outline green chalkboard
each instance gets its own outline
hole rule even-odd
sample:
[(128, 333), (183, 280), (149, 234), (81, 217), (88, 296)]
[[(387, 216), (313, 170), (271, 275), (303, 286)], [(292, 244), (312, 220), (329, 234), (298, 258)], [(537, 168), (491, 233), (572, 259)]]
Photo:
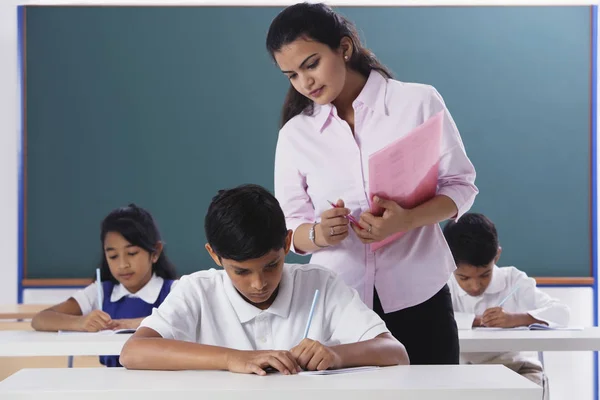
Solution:
[[(181, 274), (214, 266), (204, 250), (203, 217), (211, 198), (218, 189), (250, 182), (273, 188), (273, 165), (280, 106), (288, 84), (263, 49), (269, 23), (281, 8), (273, 7), (43, 7), (26, 7), (26, 278), (91, 278), (100, 254), (99, 224), (106, 212), (133, 201), (151, 210), (159, 224), (169, 253)], [(357, 7), (338, 9), (356, 23), (368, 46), (394, 71), (397, 79), (432, 84), (441, 92), (459, 127), (469, 155), (477, 170), (480, 193), (472, 210), (486, 213), (497, 223), (504, 250), (502, 264), (513, 264), (535, 276), (590, 276), (590, 7), (468, 7), (446, 8)], [(306, 257), (294, 256), (294, 261), (309, 261)]]

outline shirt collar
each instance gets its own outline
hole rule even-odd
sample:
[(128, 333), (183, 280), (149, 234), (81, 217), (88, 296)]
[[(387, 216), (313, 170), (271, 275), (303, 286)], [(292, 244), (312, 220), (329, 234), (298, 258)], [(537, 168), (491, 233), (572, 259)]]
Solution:
[(329, 120), (329, 117), (332, 115), (334, 107), (330, 104), (321, 105), (315, 104), (314, 106), (313, 117), (316, 125), (320, 133), (322, 133), (325, 127)]
[[(496, 294), (506, 289), (506, 280), (501, 276), (502, 272), (498, 266), (494, 265), (492, 272), (492, 277), (490, 283), (482, 295), (483, 296), (487, 294)], [(468, 293), (465, 291), (457, 284), (459, 296), (468, 296)], [(453, 273), (453, 279), (457, 280), (456, 279)]]
[[(365, 106), (382, 115), (388, 115), (385, 104), (385, 100), (387, 85), (387, 79), (378, 71), (372, 70), (363, 88), (358, 96), (353, 103), (353, 108), (360, 104)], [(319, 131), (322, 132), (330, 118), (331, 115), (335, 113), (335, 109), (331, 103), (323, 105), (314, 104), (313, 118)]]
[(363, 105), (382, 115), (387, 115), (387, 111), (385, 105), (385, 100), (387, 85), (387, 80), (378, 70), (372, 70), (363, 89), (353, 103), (354, 108), (359, 104)]
[(163, 278), (157, 276), (153, 273), (152, 277), (148, 283), (136, 293), (131, 293), (120, 283), (114, 286), (111, 296), (110, 301), (115, 302), (126, 296), (130, 297), (139, 298), (145, 302), (149, 304), (154, 304), (158, 298), (164, 282)]
[(271, 306), (267, 310), (262, 310), (247, 302), (237, 290), (226, 272), (224, 272), (224, 282), (225, 292), (231, 303), (241, 323), (249, 322), (261, 313), (265, 312), (287, 318), (289, 315), (293, 290), (293, 277), (284, 263), (282, 277), (280, 282), (277, 296)]

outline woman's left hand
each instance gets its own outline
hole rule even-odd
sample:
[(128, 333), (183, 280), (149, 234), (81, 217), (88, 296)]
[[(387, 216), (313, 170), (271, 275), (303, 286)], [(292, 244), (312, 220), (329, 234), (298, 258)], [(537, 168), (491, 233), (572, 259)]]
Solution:
[(383, 199), (376, 196), (372, 199), (378, 206), (385, 209), (381, 217), (376, 217), (370, 212), (366, 212), (361, 214), (359, 222), (362, 230), (352, 224), (352, 228), (362, 242), (366, 244), (381, 241), (398, 232), (405, 232), (413, 229), (413, 220), (410, 210), (404, 209), (395, 202), (391, 200)]

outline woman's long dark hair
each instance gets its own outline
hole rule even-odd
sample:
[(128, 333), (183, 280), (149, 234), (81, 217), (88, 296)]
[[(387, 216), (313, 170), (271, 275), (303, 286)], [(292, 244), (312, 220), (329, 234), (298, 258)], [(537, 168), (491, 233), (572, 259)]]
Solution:
[[(151, 214), (144, 209), (133, 204), (130, 204), (126, 207), (122, 207), (114, 210), (107, 216), (103, 220), (101, 226), (101, 233), (102, 259), (100, 264), (101, 276), (102, 281), (109, 280), (114, 283), (118, 283), (117, 279), (111, 274), (104, 252), (104, 243), (106, 236), (109, 232), (115, 232), (120, 234), (130, 243), (143, 249), (151, 254), (157, 252), (156, 245), (158, 242), (162, 242), (161, 236), (157, 226)], [(158, 259), (152, 266), (152, 270), (156, 275), (165, 279), (172, 280), (176, 279), (176, 273), (175, 268), (166, 256), (165, 249), (163, 248)]]
[[(347, 37), (353, 42), (353, 52), (348, 63), (350, 68), (368, 77), (372, 70), (377, 70), (389, 79), (393, 77), (390, 71), (376, 58), (374, 54), (362, 45), (354, 24), (324, 4), (299, 3), (285, 8), (272, 22), (267, 35), (266, 46), (269, 53), (273, 59), (276, 52), (280, 51), (282, 47), (301, 37), (305, 37), (327, 45), (333, 50), (337, 50), (340, 46), (342, 38)], [(285, 125), (293, 117), (303, 112), (312, 114), (314, 105), (312, 100), (297, 92), (291, 84), (282, 107), (281, 126)]]

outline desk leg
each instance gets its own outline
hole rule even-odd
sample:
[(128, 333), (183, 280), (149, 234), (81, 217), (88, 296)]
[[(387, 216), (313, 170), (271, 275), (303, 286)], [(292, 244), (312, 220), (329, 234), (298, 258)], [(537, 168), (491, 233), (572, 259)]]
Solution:
[(539, 359), (541, 363), (543, 368), (545, 368), (544, 361), (544, 359), (543, 352), (538, 352), (538, 359)]

